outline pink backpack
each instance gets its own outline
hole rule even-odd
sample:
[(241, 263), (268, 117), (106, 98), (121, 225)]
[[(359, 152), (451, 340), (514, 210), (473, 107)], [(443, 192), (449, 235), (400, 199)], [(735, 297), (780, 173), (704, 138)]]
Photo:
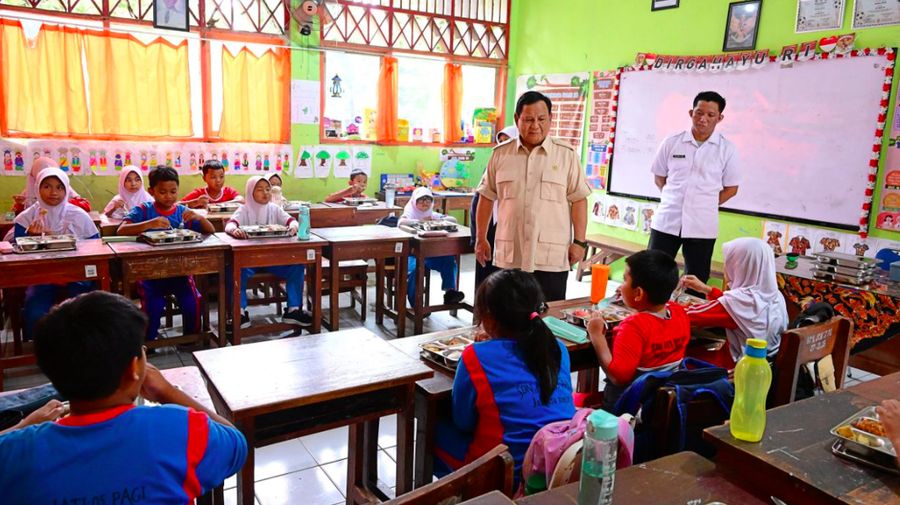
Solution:
[[(544, 474), (549, 488), (559, 484), (577, 481), (580, 476), (580, 457), (583, 438), (588, 416), (594, 411), (589, 408), (577, 409), (572, 419), (554, 422), (545, 426), (538, 431), (529, 446), (524, 458), (522, 470), (524, 483), (532, 474)], [(619, 418), (617, 469), (628, 467), (632, 464), (634, 441), (633, 429), (627, 420)]]

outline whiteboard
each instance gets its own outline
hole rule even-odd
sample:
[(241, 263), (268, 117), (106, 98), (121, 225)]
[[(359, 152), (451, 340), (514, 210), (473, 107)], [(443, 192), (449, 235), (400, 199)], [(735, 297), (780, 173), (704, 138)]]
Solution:
[(770, 63), (761, 68), (718, 73), (639, 71), (624, 72), (621, 77), (614, 149), (610, 171), (609, 193), (650, 198), (659, 197), (650, 168), (659, 144), (668, 136), (692, 127), (688, 112), (696, 93), (714, 89), (727, 100), (723, 121), (715, 129), (736, 145), (743, 178), (738, 194), (723, 207), (728, 210), (843, 227), (858, 227), (868, 180), (869, 167), (888, 60), (883, 56), (873, 56), (794, 62), (792, 68)]

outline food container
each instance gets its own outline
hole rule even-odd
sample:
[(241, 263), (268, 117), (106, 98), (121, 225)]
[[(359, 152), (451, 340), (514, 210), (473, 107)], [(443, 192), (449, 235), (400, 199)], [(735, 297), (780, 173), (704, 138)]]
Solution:
[(244, 231), (249, 238), (283, 237), (292, 235), (290, 229), (286, 226), (274, 224), (270, 224), (268, 225), (257, 225), (241, 226), (240, 229)]
[(455, 370), (461, 358), (463, 350), (474, 342), (472, 336), (472, 330), (467, 330), (458, 334), (451, 335), (421, 344), (421, 356), (426, 359), (451, 370)]
[(76, 250), (76, 241), (73, 235), (46, 235), (44, 236), (36, 236), (20, 237), (16, 239), (12, 250), (17, 253), (28, 253), (52, 251)]
[(374, 204), (378, 201), (374, 198), (366, 197), (352, 197), (350, 198), (345, 198), (343, 201), (344, 204), (351, 206), (359, 206), (365, 204)]
[(610, 328), (619, 324), (620, 322), (634, 313), (631, 309), (615, 305), (611, 305), (600, 309), (594, 309), (590, 306), (576, 307), (560, 310), (567, 322), (581, 326), (586, 327), (592, 316), (592, 312), (600, 312)]
[(886, 457), (892, 460), (897, 456), (896, 450), (889, 439), (884, 435), (883, 427), (874, 406), (870, 406), (854, 414), (831, 429), (829, 433), (845, 441), (844, 447), (862, 457), (872, 460), (878, 460)]
[(877, 267), (881, 260), (859, 256), (835, 252), (821, 252), (814, 255), (818, 263), (827, 264), (864, 270), (865, 269)]
[(893, 281), (900, 281), (900, 261), (896, 261), (890, 265), (890, 279)]
[(142, 233), (139, 237), (142, 241), (154, 246), (161, 245), (170, 245), (197, 242), (201, 242), (204, 238), (202, 234), (186, 229), (172, 229), (170, 230), (150, 231)]
[(210, 213), (233, 213), (239, 208), (241, 204), (233, 202), (224, 202), (222, 203), (212, 203), (208, 204), (208, 209)]
[(813, 263), (812, 268), (821, 272), (832, 273), (850, 277), (872, 277), (877, 272), (876, 268), (859, 269), (823, 263)]
[(418, 229), (424, 232), (435, 231), (439, 231), (454, 232), (458, 231), (458, 227), (457, 223), (447, 220), (435, 220), (431, 221), (418, 221), (414, 226)]
[(812, 269), (813, 277), (817, 279), (843, 283), (855, 286), (860, 286), (865, 285), (872, 281), (873, 275), (851, 276), (843, 275), (835, 273), (822, 271), (817, 269)]
[(707, 300), (688, 294), (683, 293), (673, 297), (673, 301), (674, 301), (679, 305), (683, 307), (690, 307), (694, 305), (702, 304), (707, 302)]

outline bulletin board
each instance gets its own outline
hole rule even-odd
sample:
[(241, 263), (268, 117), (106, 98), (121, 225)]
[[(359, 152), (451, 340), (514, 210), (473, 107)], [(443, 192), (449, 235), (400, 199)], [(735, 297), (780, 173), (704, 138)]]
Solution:
[(855, 230), (866, 223), (884, 125), (884, 108), (887, 104), (896, 50), (855, 52), (853, 56), (793, 61), (785, 65), (775, 62), (715, 72), (641, 70), (620, 72), (615, 130), (615, 149), (610, 162), (609, 189), (611, 194), (657, 200), (660, 194), (650, 169), (659, 145), (666, 137), (692, 127), (688, 113), (697, 92), (715, 89), (728, 100), (723, 120), (715, 129), (736, 145), (743, 178), (738, 194), (723, 207), (730, 211)]

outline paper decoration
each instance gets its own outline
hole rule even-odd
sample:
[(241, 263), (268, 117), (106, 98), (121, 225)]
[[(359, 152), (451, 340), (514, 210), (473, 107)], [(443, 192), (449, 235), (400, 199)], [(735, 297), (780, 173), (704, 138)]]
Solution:
[(315, 157), (317, 146), (301, 146), (298, 151), (293, 168), (293, 175), (297, 178), (312, 178), (315, 174), (313, 166), (316, 161)]
[(762, 239), (771, 247), (776, 255), (780, 255), (791, 251), (787, 247), (788, 238), (789, 240), (787, 224), (783, 223), (766, 221), (764, 223)]
[(644, 203), (639, 206), (641, 228), (641, 232), (649, 235), (651, 231), (652, 221), (657, 211), (658, 204), (652, 203)]
[(352, 169), (353, 155), (350, 146), (336, 146), (331, 150), (332, 156), (332, 165), (334, 169), (334, 176), (337, 178), (348, 178)]
[[(868, 224), (873, 198), (875, 183), (877, 177), (878, 163), (886, 120), (889, 98), (897, 53), (896, 49), (888, 50), (884, 48), (877, 49), (877, 54), (886, 56), (885, 77), (879, 114), (874, 135), (871, 159), (869, 163), (869, 182), (867, 187), (860, 217), (860, 237), (865, 239), (868, 235)], [(886, 154), (884, 186), (886, 190), (882, 192), (882, 210), (900, 210), (900, 153), (896, 152), (896, 140), (894, 144), (895, 149), (889, 148)], [(885, 217), (879, 215), (876, 219), (876, 227), (879, 220), (883, 222)], [(900, 11), (900, 3), (896, 3), (896, 8)], [(863, 51), (867, 54), (871, 51), (867, 49)], [(854, 51), (850, 54), (855, 54), (859, 51)], [(894, 134), (900, 133), (895, 129)]]
[(353, 170), (362, 170), (369, 176), (371, 176), (372, 158), (372, 150), (371, 146), (354, 146), (351, 152), (353, 157), (352, 166)]
[(592, 209), (589, 215), (592, 222), (605, 223), (606, 210), (608, 206), (608, 201), (609, 197), (604, 193), (596, 193)]
[(797, 225), (791, 225), (789, 228), (786, 253), (796, 253), (802, 255), (809, 255), (812, 251), (813, 233), (813, 229), (809, 227)]
[(313, 157), (313, 166), (315, 177), (320, 178), (324, 178), (328, 177), (332, 169), (335, 156), (339, 150), (343, 149), (342, 147), (326, 146), (320, 146), (322, 145), (316, 147)]
[(638, 204), (632, 200), (623, 200), (622, 217), (622, 227), (631, 230), (636, 230), (638, 226)]
[(825, 229), (816, 229), (813, 233), (811, 252), (844, 252), (849, 244), (855, 241), (853, 235), (846, 234), (831, 230)]
[(30, 169), (31, 163), (31, 158), (27, 146), (19, 143), (0, 140), (0, 155), (2, 155), (2, 166), (0, 166), (0, 175), (13, 176), (22, 176), (26, 175), (26, 167)]
[[(588, 158), (585, 167), (588, 184), (595, 189), (606, 189), (609, 164), (609, 158), (612, 152), (612, 145), (614, 134), (615, 105), (618, 91), (618, 71), (595, 71), (593, 75), (592, 94), (592, 104), (588, 130)], [(647, 55), (641, 53), (638, 58), (641, 64), (645, 63)]]
[(619, 227), (623, 227), (623, 218), (624, 214), (625, 200), (620, 198), (611, 197), (608, 205), (606, 209), (605, 223), (609, 225)]
[(291, 80), (291, 124), (318, 124), (319, 120), (320, 92), (320, 82), (307, 80)]
[(554, 106), (549, 135), (569, 142), (580, 156), (587, 95), (589, 91), (589, 74), (585, 72), (580, 73), (536, 75), (523, 75), (518, 77), (516, 83), (516, 96), (520, 96), (527, 91), (538, 91), (550, 98)]
[(852, 243), (850, 253), (859, 256), (874, 257), (877, 252), (876, 241), (877, 240), (868, 238), (864, 239), (856, 238), (858, 239)]

